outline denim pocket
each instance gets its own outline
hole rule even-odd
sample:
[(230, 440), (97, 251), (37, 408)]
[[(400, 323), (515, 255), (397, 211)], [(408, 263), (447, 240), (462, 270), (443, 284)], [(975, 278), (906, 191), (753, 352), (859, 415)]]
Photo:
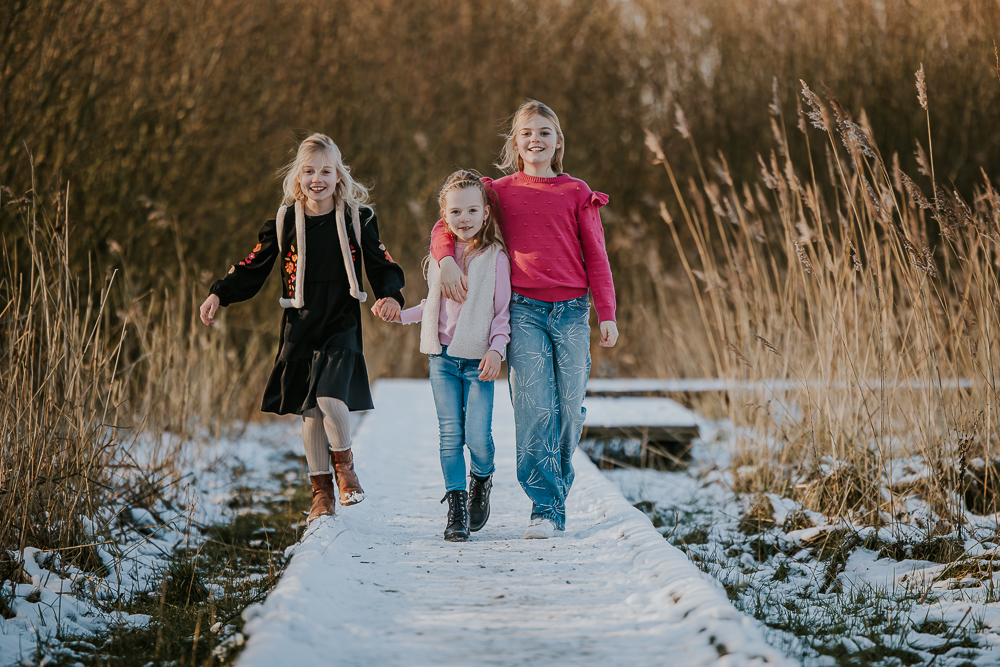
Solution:
[(528, 305), (529, 303), (527, 298), (515, 292), (512, 292), (510, 301), (517, 304), (522, 305)]

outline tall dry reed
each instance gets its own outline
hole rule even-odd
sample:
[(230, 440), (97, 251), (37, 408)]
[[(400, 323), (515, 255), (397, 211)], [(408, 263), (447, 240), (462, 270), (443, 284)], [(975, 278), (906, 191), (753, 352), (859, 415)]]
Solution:
[[(121, 344), (126, 329), (109, 318), (108, 303), (115, 276), (78, 274), (69, 267), (68, 189), (59, 196), (51, 218), (40, 211), (35, 197), (8, 206), (21, 207), (24, 243), (15, 248), (4, 244), (4, 273), (0, 288), (2, 296), (0, 370), (0, 548), (22, 550), (27, 546), (56, 550), (85, 567), (96, 570), (104, 567), (93, 545), (103, 542), (106, 532), (89, 524), (102, 511), (120, 438), (129, 437), (119, 429), (119, 407), (122, 402)], [(26, 262), (31, 266), (27, 273), (14, 270)], [(28, 256), (19, 263), (21, 252)]]
[[(123, 265), (105, 273), (91, 263), (82, 275), (71, 264), (74, 223), (70, 211), (70, 185), (49, 200), (33, 193), (17, 200), (0, 202), (9, 214), (15, 210), (20, 233), (3, 243), (3, 272), (0, 282), (0, 550), (5, 561), (7, 550), (22, 551), (29, 546), (58, 552), (67, 561), (98, 572), (106, 567), (95, 546), (114, 552), (111, 530), (128, 507), (148, 507), (171, 494), (170, 486), (182, 475), (176, 449), (183, 440), (197, 435), (216, 435), (255, 413), (261, 379), (220, 339), (194, 326), (194, 302), (201, 297), (186, 279), (137, 295), (133, 290), (133, 267)], [(244, 359), (260, 358), (261, 337), (253, 335)], [(181, 256), (177, 274), (186, 276)]]
[[(75, 268), (82, 268), (91, 252), (102, 267), (117, 260), (111, 242), (137, 271), (134, 280), (140, 294), (171, 273), (177, 237), (200, 290), (252, 247), (256, 229), (276, 208), (280, 190), (272, 175), (304, 133), (318, 129), (335, 137), (358, 176), (376, 185), (374, 194), (384, 238), (408, 273), (407, 297), (421, 297), (419, 262), (426, 249), (439, 182), (456, 167), (476, 167), (489, 175), (499, 147), (499, 123), (527, 96), (542, 99), (559, 112), (567, 137), (566, 169), (613, 197), (605, 210), (624, 319), (638, 303), (646, 312), (634, 316), (642, 341), (627, 335), (619, 352), (601, 356), (603, 373), (704, 372), (706, 356), (694, 350), (692, 362), (659, 351), (650, 331), (680, 340), (684, 325), (652, 326), (655, 311), (690, 307), (656, 300), (646, 281), (636, 281), (653, 249), (668, 268), (676, 257), (667, 229), (648, 223), (636, 247), (632, 229), (655, 217), (662, 177), (649, 167), (640, 145), (645, 127), (663, 136), (683, 190), (700, 169), (674, 128), (679, 110), (707, 156), (724, 147), (732, 174), (741, 183), (756, 170), (756, 152), (772, 131), (767, 108), (774, 76), (786, 87), (801, 78), (839, 90), (846, 108), (866, 108), (884, 151), (900, 153), (903, 169), (913, 173), (912, 139), (925, 133), (922, 114), (899, 103), (911, 85), (897, 77), (924, 62), (935, 89), (935, 109), (949, 121), (936, 127), (935, 157), (939, 178), (970, 191), (981, 167), (998, 174), (1000, 128), (988, 121), (1000, 100), (993, 78), (992, 41), (1000, 27), (994, 0), (781, 1), (655, 0), (543, 3), (512, 0), (484, 3), (455, 0), (379, 0), (369, 3), (256, 0), (240, 4), (195, 0), (172, 2), (39, 0), (9, 4), (0, 23), (0, 182), (19, 194), (31, 188), (24, 146), (35, 152), (40, 190), (68, 179), (74, 183), (79, 228)], [(239, 321), (267, 330), (274, 314), (268, 309), (238, 305)], [(419, 358), (379, 366), (387, 375), (421, 373)], [(248, 342), (251, 329), (231, 326), (229, 336), (240, 349)], [(170, 217), (149, 219), (150, 200), (157, 201)], [(790, 150), (801, 159), (804, 144), (790, 136)], [(685, 247), (694, 242), (680, 229)]]
[[(756, 389), (732, 394), (728, 413), (741, 429), (741, 452), (734, 462), (734, 478), (743, 491), (787, 494), (826, 514), (877, 524), (910, 519), (903, 498), (919, 493), (941, 517), (959, 521), (965, 504), (978, 512), (997, 510), (997, 369), (1000, 335), (1000, 196), (984, 171), (970, 203), (951, 185), (939, 181), (929, 140), (916, 139), (917, 174), (903, 171), (898, 154), (883, 155), (865, 111), (852, 118), (831, 91), (820, 97), (803, 81), (794, 108), (776, 96), (770, 106), (775, 122), (775, 146), (758, 156), (760, 175), (753, 183), (735, 181), (722, 154), (704, 161), (711, 171), (681, 183), (669, 157), (651, 132), (646, 144), (666, 173), (674, 194), (660, 212), (677, 244), (683, 229), (695, 243), (680, 254), (719, 375), (756, 382)], [(924, 69), (919, 69), (910, 98), (925, 116), (924, 138), (934, 137)], [(789, 152), (790, 132), (798, 133), (808, 149), (803, 159)], [(684, 127), (693, 159), (702, 163), (693, 135)]]

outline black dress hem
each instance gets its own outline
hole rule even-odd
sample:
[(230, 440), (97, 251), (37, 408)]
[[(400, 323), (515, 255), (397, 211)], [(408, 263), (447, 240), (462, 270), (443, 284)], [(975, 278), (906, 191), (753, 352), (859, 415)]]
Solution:
[[(374, 409), (364, 355), (346, 347), (331, 347), (326, 349), (314, 351), (312, 359), (276, 361), (265, 390), (261, 411), (280, 415), (295, 414), (300, 415), (305, 411), (316, 407), (318, 397), (329, 397), (343, 401), (351, 412)], [(305, 377), (310, 378), (307, 387), (301, 380)]]

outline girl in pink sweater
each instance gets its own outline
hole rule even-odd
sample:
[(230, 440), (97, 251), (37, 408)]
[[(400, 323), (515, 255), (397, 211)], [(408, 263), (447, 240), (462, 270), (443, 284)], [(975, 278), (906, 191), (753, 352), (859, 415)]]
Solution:
[[(586, 183), (563, 173), (564, 137), (556, 114), (544, 104), (530, 99), (516, 111), (498, 166), (511, 174), (492, 183), (499, 200), (499, 226), (511, 259), (510, 343), (507, 357), (510, 387), (515, 417), (518, 479), (534, 505), (524, 538), (548, 538), (563, 532), (565, 525), (565, 500), (573, 480), (572, 456), (579, 441), (585, 416), (583, 403), (590, 366), (590, 297), (597, 311), (602, 347), (614, 347), (618, 334), (615, 318), (615, 295), (599, 211), (608, 202), (608, 196), (591, 190)], [(439, 261), (443, 291), (451, 300), (462, 301), (468, 284), (452, 254), (454, 245), (439, 221), (432, 234), (432, 256)]]
[[(494, 446), (491, 434), (494, 384), (509, 343), (510, 265), (497, 224), (495, 194), (476, 173), (458, 170), (447, 179), (439, 195), (439, 202), (456, 263), (462, 263), (460, 271), (468, 286), (464, 301), (454, 301), (443, 294), (439, 268), (436, 262), (429, 262), (427, 279), (429, 287), (428, 296), (420, 305), (397, 314), (382, 315), (381, 300), (371, 310), (385, 319), (406, 324), (421, 322), (421, 352), (429, 355), (430, 378), (439, 422), (441, 464), (449, 508), (444, 540), (463, 541), (486, 524), (490, 510), (489, 500), (494, 468)], [(465, 447), (469, 448), (471, 467), (469, 490), (465, 490)]]

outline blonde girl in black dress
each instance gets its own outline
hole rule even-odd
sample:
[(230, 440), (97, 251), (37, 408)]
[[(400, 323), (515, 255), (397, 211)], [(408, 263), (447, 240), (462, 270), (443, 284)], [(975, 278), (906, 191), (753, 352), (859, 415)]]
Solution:
[(376, 315), (392, 321), (403, 305), (404, 274), (380, 241), (376, 217), (366, 188), (354, 180), (335, 143), (325, 135), (313, 134), (299, 145), (295, 159), (284, 168), (283, 200), (275, 219), (263, 223), (253, 251), (210, 288), (210, 295), (200, 307), (201, 320), (211, 326), (218, 308), (249, 299), (258, 294), (277, 260), (282, 284), (280, 346), (263, 396), (261, 411), (279, 414), (295, 414), (303, 416), (303, 436), (313, 496), (309, 522), (335, 512), (334, 475), (342, 506), (358, 503), (365, 497), (353, 466), (349, 412), (373, 409), (362, 345), (360, 303), (368, 300), (362, 284), (362, 263), (379, 305)]

